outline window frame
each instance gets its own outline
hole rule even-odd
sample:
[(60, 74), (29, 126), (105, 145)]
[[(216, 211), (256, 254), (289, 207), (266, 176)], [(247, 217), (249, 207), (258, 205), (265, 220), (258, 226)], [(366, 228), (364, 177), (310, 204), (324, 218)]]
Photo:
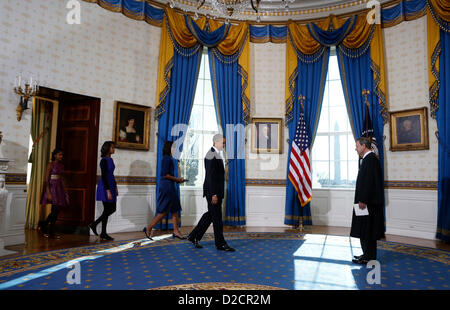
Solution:
[[(357, 165), (358, 161), (357, 157), (353, 160), (350, 153), (350, 143), (354, 141), (354, 137), (351, 126), (346, 102), (344, 100), (344, 106), (347, 113), (347, 120), (349, 125), (347, 130), (343, 130), (335, 131), (331, 129), (331, 107), (341, 107), (341, 105), (336, 105), (330, 104), (332, 96), (329, 91), (326, 105), (328, 125), (327, 132), (316, 132), (315, 141), (319, 137), (327, 137), (329, 147), (328, 148), (328, 160), (320, 159), (314, 159), (314, 151), (311, 152), (312, 174), (312, 178), (315, 177), (313, 169), (315, 163), (328, 163), (328, 177), (326, 185), (322, 185), (319, 187), (313, 185), (320, 182), (312, 182), (313, 189), (339, 189), (346, 190), (355, 188), (356, 178), (356, 174), (354, 179), (352, 179), (350, 184), (351, 164)], [(332, 140), (336, 137), (346, 137), (347, 147), (347, 155), (345, 159), (334, 160), (332, 150)], [(331, 185), (331, 182), (336, 180), (331, 178), (332, 173), (332, 169), (337, 164), (335, 163), (347, 162), (346, 170), (347, 179), (346, 177), (347, 184)], [(324, 87), (327, 88), (329, 82), (338, 81), (342, 89), (342, 79), (339, 71), (339, 79), (333, 78), (329, 79), (329, 66)], [(332, 56), (337, 58), (336, 48), (333, 45), (330, 49), (330, 60)], [(323, 97), (319, 119), (319, 126), (325, 103)], [(328, 89), (324, 89), (326, 92)], [(313, 144), (312, 148), (314, 148)]]

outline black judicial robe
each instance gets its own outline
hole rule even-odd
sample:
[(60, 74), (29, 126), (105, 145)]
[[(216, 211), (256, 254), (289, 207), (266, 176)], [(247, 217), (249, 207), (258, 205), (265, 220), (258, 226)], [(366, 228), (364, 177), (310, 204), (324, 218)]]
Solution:
[(380, 163), (375, 154), (371, 152), (362, 160), (357, 177), (354, 201), (355, 204), (361, 202), (367, 204), (369, 215), (367, 216), (356, 216), (354, 209), (353, 212), (352, 223), (350, 235), (352, 237), (359, 238), (365, 240), (377, 240), (384, 237), (384, 225), (383, 208), (382, 210), (384, 196), (383, 193), (383, 188), (382, 173)]

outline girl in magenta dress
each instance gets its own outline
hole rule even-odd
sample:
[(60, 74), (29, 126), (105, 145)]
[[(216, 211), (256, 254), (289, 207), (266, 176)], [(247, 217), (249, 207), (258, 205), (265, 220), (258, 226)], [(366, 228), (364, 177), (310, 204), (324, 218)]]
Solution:
[(64, 168), (62, 163), (63, 157), (63, 151), (60, 149), (55, 149), (52, 153), (52, 162), (47, 165), (46, 173), (44, 183), (43, 194), (41, 198), (41, 205), (51, 204), (52, 206), (51, 212), (48, 216), (47, 219), (39, 224), (39, 228), (43, 231), (45, 237), (59, 238), (59, 236), (55, 234), (54, 230), (58, 215), (61, 209), (69, 205), (69, 200), (67, 192), (65, 189), (63, 180)]

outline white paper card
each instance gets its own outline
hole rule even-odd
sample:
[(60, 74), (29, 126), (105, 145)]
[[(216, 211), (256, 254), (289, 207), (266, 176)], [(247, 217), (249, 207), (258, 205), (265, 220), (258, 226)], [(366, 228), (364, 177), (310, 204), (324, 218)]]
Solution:
[(366, 208), (362, 210), (359, 208), (359, 204), (354, 204), (355, 215), (358, 216), (365, 216), (369, 215), (369, 214), (367, 206), (366, 207)]

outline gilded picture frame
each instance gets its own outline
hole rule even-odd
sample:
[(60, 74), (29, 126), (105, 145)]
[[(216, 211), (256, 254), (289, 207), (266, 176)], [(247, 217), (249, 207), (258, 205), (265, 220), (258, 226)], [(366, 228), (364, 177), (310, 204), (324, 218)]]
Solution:
[(252, 118), (252, 140), (251, 149), (252, 153), (269, 154), (282, 154), (283, 150), (283, 142), (282, 138), (283, 134), (282, 118)]
[(428, 123), (428, 114), (427, 107), (422, 108), (413, 109), (391, 112), (389, 113), (390, 125), (390, 151), (401, 151), (424, 150), (429, 150)]
[(113, 140), (115, 144), (116, 148), (122, 149), (143, 150), (150, 150), (149, 140), (150, 142), (150, 123), (151, 107), (144, 106), (120, 101), (115, 101), (114, 108)]

